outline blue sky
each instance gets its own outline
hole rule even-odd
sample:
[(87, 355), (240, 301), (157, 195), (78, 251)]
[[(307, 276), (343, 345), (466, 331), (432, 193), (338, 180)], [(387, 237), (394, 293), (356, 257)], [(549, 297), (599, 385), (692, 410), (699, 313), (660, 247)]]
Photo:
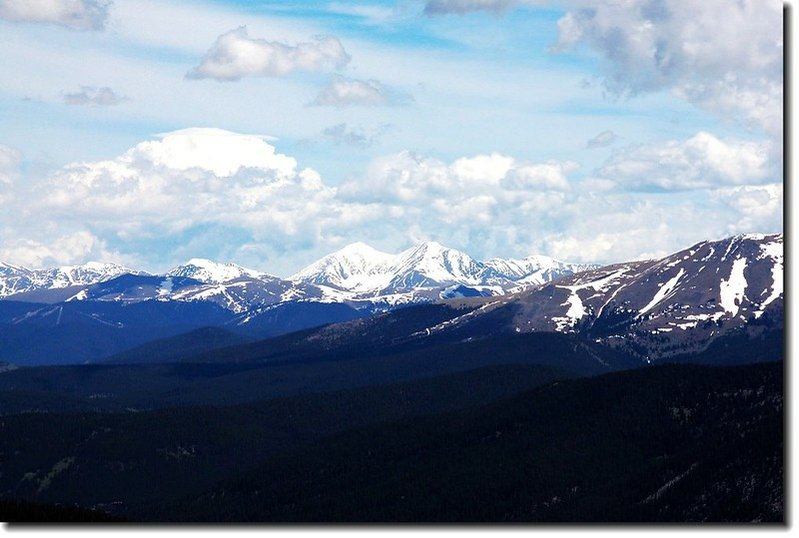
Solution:
[(661, 255), (698, 241), (743, 232), (782, 231), (782, 15), (780, 3), (671, 0), (631, 0), (624, 6), (583, 1), (445, 0), (418, 1), (316, 2), (71, 0), (54, 9), (52, 2), (0, 0), (0, 205), (0, 260), (31, 266), (79, 263), (98, 258), (158, 271), (197, 256), (233, 261), (285, 276), (322, 255), (358, 240), (391, 252), (429, 238), (481, 258), (546, 254), (566, 260), (604, 262)]

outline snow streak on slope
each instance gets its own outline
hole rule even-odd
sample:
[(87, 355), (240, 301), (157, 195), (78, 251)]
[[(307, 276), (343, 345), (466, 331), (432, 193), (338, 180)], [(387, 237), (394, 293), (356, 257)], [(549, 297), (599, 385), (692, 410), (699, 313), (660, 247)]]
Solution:
[(783, 246), (781, 242), (772, 242), (761, 246), (761, 258), (767, 257), (772, 259), (773, 263), (771, 271), (772, 279), (771, 294), (762, 302), (761, 307), (764, 308), (778, 298), (783, 294), (783, 280), (784, 276), (783, 269)]
[(650, 302), (638, 312), (642, 315), (651, 309), (665, 299), (676, 287), (679, 281), (685, 273), (684, 269), (680, 268), (678, 274), (664, 284), (663, 284)]
[(746, 258), (737, 258), (733, 263), (732, 269), (729, 278), (720, 282), (720, 303), (724, 310), (734, 316), (738, 313), (747, 285), (747, 281), (744, 275), (744, 271), (747, 265)]
[(565, 302), (560, 305), (563, 306), (568, 306), (564, 316), (552, 317), (552, 321), (556, 324), (556, 331), (564, 331), (574, 326), (576, 322), (583, 318), (588, 313), (576, 290), (572, 289), (570, 294)]

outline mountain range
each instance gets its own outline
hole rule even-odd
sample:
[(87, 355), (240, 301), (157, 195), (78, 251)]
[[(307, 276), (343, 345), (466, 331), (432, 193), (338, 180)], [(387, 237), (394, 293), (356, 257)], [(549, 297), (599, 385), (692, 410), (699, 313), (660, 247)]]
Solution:
[(361, 308), (389, 307), (460, 296), (498, 295), (551, 280), (597, 266), (562, 262), (543, 256), (532, 256), (519, 260), (492, 259), (486, 262), (477, 261), (464, 253), (433, 242), (425, 242), (395, 255), (381, 252), (362, 243), (354, 243), (315, 262), (286, 279), (233, 264), (195, 258), (160, 275), (129, 269), (116, 264), (89, 263), (85, 265), (33, 270), (8, 264), (0, 264), (0, 299), (29, 302), (54, 303), (81, 300), (119, 301), (126, 302), (150, 300), (202, 301), (213, 302), (235, 313), (242, 313), (267, 306), (299, 300), (346, 303)]
[[(626, 262), (607, 266), (568, 264), (538, 255), (519, 260), (494, 259), (482, 262), (431, 241), (392, 256), (360, 243), (352, 244), (315, 262), (287, 279), (233, 265), (196, 258), (159, 276), (107, 263), (39, 270), (2, 264), (0, 314), (2, 361), (18, 364), (70, 363), (101, 360), (151, 342), (214, 326), (230, 334), (208, 338), (208, 348), (227, 342), (255, 341), (320, 326), (314, 337), (326, 341), (346, 342), (349, 334), (391, 334), (394, 342), (414, 342), (432, 338), (455, 342), (501, 334), (570, 333), (651, 361), (704, 349), (719, 337), (739, 330), (755, 334), (783, 326), (783, 235), (749, 234), (700, 243), (661, 259)], [(393, 323), (394, 317), (374, 315), (435, 302), (447, 307), (431, 318), (419, 309), (418, 322), (406, 334), (378, 325)]]

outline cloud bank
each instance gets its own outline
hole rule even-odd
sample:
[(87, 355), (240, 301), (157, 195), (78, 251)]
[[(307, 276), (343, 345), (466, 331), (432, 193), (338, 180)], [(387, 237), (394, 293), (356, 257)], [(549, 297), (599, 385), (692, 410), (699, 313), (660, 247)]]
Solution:
[[(742, 231), (774, 231), (782, 228), (782, 188), (779, 178), (770, 174), (756, 143), (717, 139), (703, 132), (686, 141), (621, 148), (591, 175), (613, 177), (612, 189), (600, 195), (580, 174), (579, 164), (568, 161), (530, 162), (499, 153), (479, 154), (446, 161), (405, 151), (374, 158), (364, 173), (332, 186), (311, 168), (300, 168), (295, 158), (281, 153), (262, 137), (206, 128), (175, 131), (138, 144), (112, 160), (70, 164), (36, 184), (0, 182), (15, 199), (14, 214), (0, 230), (1, 259), (17, 263), (45, 262), (70, 263), (90, 257), (141, 264), (142, 258), (172, 263), (211, 245), (224, 251), (225, 257), (279, 274), (289, 274), (308, 262), (356, 239), (395, 251), (419, 240), (433, 239), (480, 256), (523, 256), (539, 252), (569, 260), (607, 262), (664, 254), (696, 241)], [(0, 168), (13, 175), (19, 156), (5, 147), (0, 150)], [(698, 194), (687, 200), (676, 191), (691, 188)], [(652, 174), (661, 167), (671, 173)]]

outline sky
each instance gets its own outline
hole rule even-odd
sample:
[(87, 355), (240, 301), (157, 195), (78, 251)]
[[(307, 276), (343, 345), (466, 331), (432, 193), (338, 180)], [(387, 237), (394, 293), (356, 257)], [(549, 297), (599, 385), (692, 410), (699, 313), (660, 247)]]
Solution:
[(392, 253), (431, 239), (480, 259), (545, 254), (565, 261), (603, 263), (662, 256), (699, 242), (739, 234), (783, 231), (783, 5), (772, 0), (614, 0), (394, 0), (305, 2), (236, 0), (0, 0), (0, 261), (35, 268), (100, 260), (158, 272), (198, 256), (288, 276), (320, 257), (358, 240)]

